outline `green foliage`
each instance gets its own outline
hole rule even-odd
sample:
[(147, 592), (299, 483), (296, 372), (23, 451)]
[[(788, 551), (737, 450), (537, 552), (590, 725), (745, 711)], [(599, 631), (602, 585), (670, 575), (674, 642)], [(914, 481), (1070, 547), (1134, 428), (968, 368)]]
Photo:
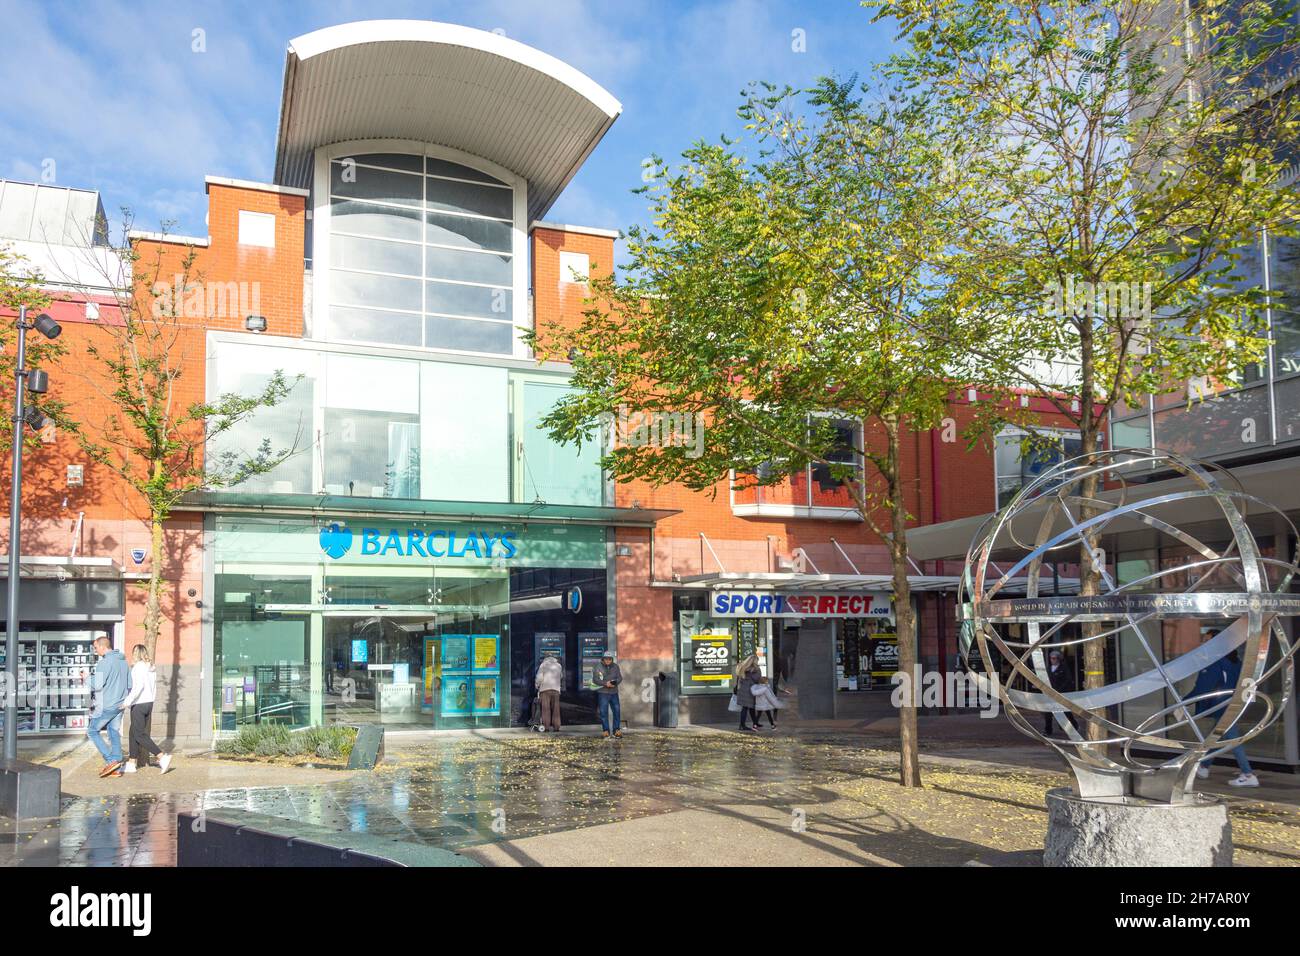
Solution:
[(261, 723), (241, 727), (234, 736), (218, 740), (215, 745), (216, 753), (232, 756), (288, 757), (311, 756), (345, 762), (349, 757), (357, 735), (357, 728), (347, 726), (314, 727), (293, 731), (281, 725)]

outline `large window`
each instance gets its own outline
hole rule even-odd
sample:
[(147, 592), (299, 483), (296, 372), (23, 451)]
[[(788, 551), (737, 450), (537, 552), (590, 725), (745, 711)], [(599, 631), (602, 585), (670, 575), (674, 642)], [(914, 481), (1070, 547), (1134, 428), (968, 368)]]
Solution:
[(425, 347), (478, 353), (509, 354), (514, 350), (515, 195), (510, 185), (469, 167), (437, 158), (393, 153), (372, 153), (336, 158), (329, 161), (329, 242), (328, 305), (320, 334), (324, 339)]
[(1080, 440), (1077, 432), (1049, 430), (1038, 430), (1032, 435), (1021, 429), (1006, 429), (996, 437), (995, 462), (997, 505), (999, 509), (1008, 505), (1018, 492), (1046, 470), (1059, 463), (1080, 454)]

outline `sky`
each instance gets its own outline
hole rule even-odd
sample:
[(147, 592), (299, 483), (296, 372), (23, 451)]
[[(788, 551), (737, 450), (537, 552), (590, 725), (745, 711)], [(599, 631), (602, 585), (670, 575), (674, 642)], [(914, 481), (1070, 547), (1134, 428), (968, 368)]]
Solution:
[(545, 218), (555, 221), (621, 230), (646, 220), (645, 199), (634, 195), (645, 159), (654, 153), (670, 160), (694, 142), (742, 132), (735, 112), (743, 87), (757, 79), (805, 88), (822, 75), (864, 73), (893, 52), (893, 31), (852, 0), (679, 2), (608, 0), (482, 0), (478, 2), (231, 2), (223, 3), (0, 0), (0, 33), (8, 38), (0, 69), (0, 177), (97, 189), (111, 222), (120, 222), (122, 206), (132, 210), (134, 228), (206, 236), (205, 175), (269, 182), (272, 176), (286, 45), (292, 38), (323, 27), (363, 19), (429, 19), (494, 30), (546, 52), (585, 72), (622, 102), (624, 112)]

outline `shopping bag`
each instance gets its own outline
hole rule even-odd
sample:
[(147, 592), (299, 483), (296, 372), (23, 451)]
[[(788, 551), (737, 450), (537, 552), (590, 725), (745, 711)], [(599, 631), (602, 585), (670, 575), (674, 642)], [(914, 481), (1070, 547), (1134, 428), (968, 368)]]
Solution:
[(737, 700), (735, 693), (733, 693), (730, 698), (728, 706), (728, 710), (734, 712), (738, 712), (742, 709)]

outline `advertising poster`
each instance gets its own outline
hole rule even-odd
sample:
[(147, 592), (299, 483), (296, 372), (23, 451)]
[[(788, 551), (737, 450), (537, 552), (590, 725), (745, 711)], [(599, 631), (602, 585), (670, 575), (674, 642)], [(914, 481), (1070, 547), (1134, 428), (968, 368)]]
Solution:
[(891, 678), (898, 669), (898, 639), (896, 634), (881, 633), (874, 636), (869, 642), (869, 650), (871, 662), (871, 674), (873, 678)]
[(468, 672), (470, 668), (470, 637), (466, 635), (447, 635), (443, 637), (442, 656), (442, 668), (444, 672)]
[(474, 676), (473, 681), (473, 715), (478, 716), (495, 715), (499, 714), (498, 681), (497, 677), (484, 677)]
[(603, 632), (580, 632), (578, 638), (582, 664), (581, 687), (587, 689), (591, 689), (592, 675), (595, 665), (599, 663), (606, 650), (607, 633)]
[(352, 651), (351, 658), (353, 663), (361, 663), (363, 664), (368, 662), (368, 641), (364, 639), (352, 639)]
[(472, 713), (470, 691), (470, 684), (471, 678), (467, 675), (456, 675), (444, 674), (441, 688), (442, 698), (441, 715), (445, 717), (450, 716), (470, 716)]
[(441, 679), (440, 645), (436, 638), (426, 638), (424, 644), (422, 712), (432, 713), (437, 699), (439, 686)]
[(691, 636), (691, 657), (692, 663), (690, 679), (692, 683), (722, 685), (730, 680), (734, 664), (735, 641), (729, 633), (705, 633)]
[(473, 669), (476, 673), (485, 671), (495, 673), (499, 668), (498, 656), (499, 636), (495, 635), (476, 635), (473, 639), (474, 654), (473, 663)]

